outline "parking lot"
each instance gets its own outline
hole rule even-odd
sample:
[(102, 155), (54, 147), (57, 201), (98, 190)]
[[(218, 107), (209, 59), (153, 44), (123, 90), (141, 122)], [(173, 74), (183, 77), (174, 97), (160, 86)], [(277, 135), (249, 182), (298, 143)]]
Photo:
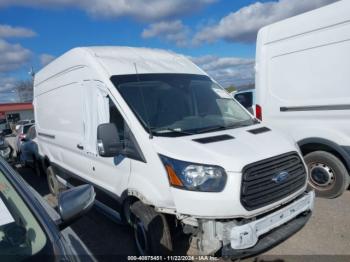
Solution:
[[(333, 200), (323, 199), (317, 199), (314, 214), (310, 221), (305, 228), (290, 239), (258, 258), (248, 259), (248, 261), (336, 261), (350, 261), (350, 191), (348, 191), (341, 197)], [(73, 229), (97, 258), (99, 261), (107, 261), (114, 260), (120, 256), (131, 255), (136, 255), (136, 249), (134, 245), (132, 230), (128, 227), (123, 226), (111, 220), (94, 208), (88, 214), (71, 226)], [(55, 205), (55, 199), (50, 195), (46, 184), (46, 180), (44, 176), (39, 177), (30, 168), (17, 168), (22, 177), (44, 197), (51, 205)]]

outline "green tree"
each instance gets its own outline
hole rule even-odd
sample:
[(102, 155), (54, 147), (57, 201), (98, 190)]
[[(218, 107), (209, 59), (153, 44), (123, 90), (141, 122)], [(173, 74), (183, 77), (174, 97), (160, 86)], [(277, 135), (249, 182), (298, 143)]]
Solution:
[(230, 93), (237, 90), (237, 89), (234, 85), (231, 85), (225, 89)]

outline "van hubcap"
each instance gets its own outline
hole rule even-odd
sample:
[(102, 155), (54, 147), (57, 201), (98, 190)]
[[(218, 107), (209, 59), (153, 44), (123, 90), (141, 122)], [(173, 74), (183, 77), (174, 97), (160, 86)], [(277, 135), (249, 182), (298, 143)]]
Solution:
[(335, 175), (333, 170), (328, 166), (322, 163), (312, 163), (310, 167), (310, 179), (312, 183), (318, 187), (324, 188), (328, 188), (332, 186), (334, 184), (335, 180)]

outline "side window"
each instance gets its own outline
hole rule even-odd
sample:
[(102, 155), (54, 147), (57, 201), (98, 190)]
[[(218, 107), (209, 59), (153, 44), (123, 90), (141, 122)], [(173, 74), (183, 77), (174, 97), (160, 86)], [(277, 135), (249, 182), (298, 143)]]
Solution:
[(123, 118), (119, 111), (111, 99), (109, 97), (109, 107), (110, 123), (114, 123), (116, 126), (118, 130), (120, 140), (123, 141), (125, 140), (124, 134), (125, 128), (125, 123)]
[(137, 143), (135, 138), (130, 130), (129, 126), (127, 124), (117, 108), (113, 102), (109, 97), (109, 111), (110, 123), (114, 123), (116, 126), (118, 130), (120, 142), (122, 140), (125, 151), (125, 156), (136, 160), (145, 162), (145, 160), (141, 150)]

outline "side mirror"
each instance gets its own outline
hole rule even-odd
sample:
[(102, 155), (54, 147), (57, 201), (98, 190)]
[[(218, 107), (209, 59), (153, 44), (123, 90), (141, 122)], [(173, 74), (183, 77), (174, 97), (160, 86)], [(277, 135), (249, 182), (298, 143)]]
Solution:
[(241, 93), (234, 95), (234, 98), (243, 106), (247, 109), (251, 108), (253, 105), (253, 92), (243, 92), (245, 93)]
[(61, 220), (58, 226), (61, 230), (65, 228), (79, 218), (84, 214), (90, 210), (94, 203), (95, 198), (96, 194), (92, 185), (82, 185), (77, 187), (70, 189), (59, 194), (58, 199), (58, 209), (61, 219)]
[(113, 157), (119, 154), (123, 149), (123, 145), (120, 140), (119, 138), (119, 134), (117, 128), (114, 123), (108, 123), (104, 124), (100, 124), (98, 127), (97, 132), (97, 146), (99, 155), (103, 157)]

